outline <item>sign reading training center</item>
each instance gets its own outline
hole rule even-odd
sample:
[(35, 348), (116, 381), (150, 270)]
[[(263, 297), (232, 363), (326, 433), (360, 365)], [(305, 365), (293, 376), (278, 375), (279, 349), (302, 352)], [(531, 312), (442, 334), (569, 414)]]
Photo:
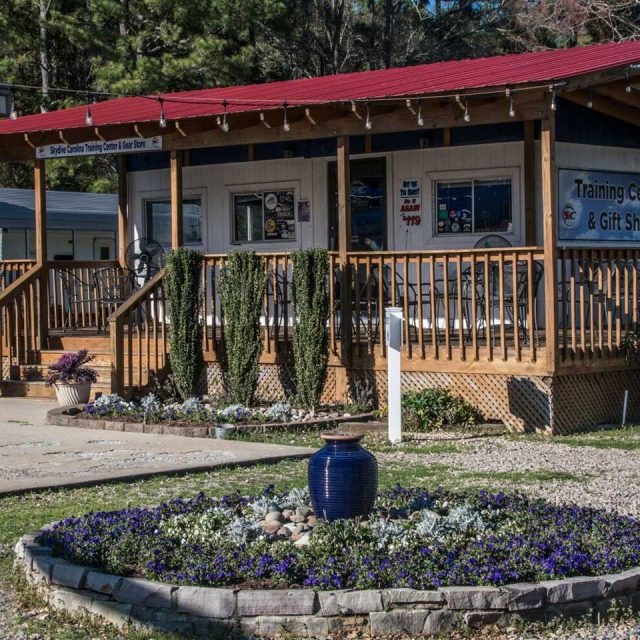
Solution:
[(162, 136), (157, 136), (150, 138), (128, 138), (105, 141), (101, 140), (76, 143), (58, 143), (36, 147), (36, 158), (59, 158), (96, 155), (130, 153), (162, 150)]
[(578, 242), (596, 243), (603, 242), (640, 243), (640, 174), (634, 174), (600, 171), (560, 169), (558, 185), (558, 240), (564, 243)]

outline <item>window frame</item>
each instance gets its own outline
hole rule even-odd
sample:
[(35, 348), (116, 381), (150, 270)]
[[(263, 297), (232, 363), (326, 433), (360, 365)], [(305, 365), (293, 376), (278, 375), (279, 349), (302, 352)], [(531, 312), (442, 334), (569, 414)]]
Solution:
[(470, 167), (463, 169), (457, 169), (426, 171), (424, 175), (424, 191), (425, 213), (429, 215), (430, 219), (425, 228), (425, 242), (432, 242), (434, 247), (445, 249), (459, 249), (462, 238), (466, 238), (465, 244), (470, 246), (488, 234), (483, 232), (477, 233), (437, 233), (437, 197), (436, 184), (440, 182), (453, 182), (477, 180), (511, 179), (511, 188), (512, 226), (511, 231), (498, 233), (508, 239), (514, 246), (523, 243), (525, 207), (523, 184), (523, 168), (521, 164), (511, 164), (505, 163), (490, 167)]
[[(288, 243), (294, 243), (298, 241), (299, 228), (296, 216), (297, 212), (298, 192), (298, 188), (294, 185), (288, 183), (286, 184), (278, 184), (258, 185), (254, 188), (249, 185), (245, 186), (229, 191), (229, 211), (230, 239), (231, 245), (238, 246), (261, 244)], [(294, 238), (264, 238), (265, 213), (264, 197), (266, 193), (287, 191), (293, 193), (293, 216), (291, 220), (294, 225)], [(262, 196), (262, 222), (261, 226), (262, 236), (260, 239), (250, 240), (238, 240), (235, 236), (235, 199), (239, 197), (255, 196), (259, 194)]]
[[(205, 208), (206, 198), (204, 192), (183, 192), (182, 199), (183, 203), (188, 200), (199, 200), (200, 204), (200, 240), (196, 242), (190, 241), (191, 242), (183, 241), (183, 246), (196, 247), (204, 247), (206, 234), (205, 215), (206, 215)], [(150, 204), (157, 203), (165, 203), (171, 205), (171, 198), (165, 194), (153, 195), (143, 198), (142, 203), (142, 226), (144, 233), (143, 237), (151, 237), (148, 222), (148, 208)], [(162, 246), (166, 247), (170, 246), (171, 242), (161, 242), (157, 240)], [(183, 220), (183, 233), (184, 231), (184, 218)]]

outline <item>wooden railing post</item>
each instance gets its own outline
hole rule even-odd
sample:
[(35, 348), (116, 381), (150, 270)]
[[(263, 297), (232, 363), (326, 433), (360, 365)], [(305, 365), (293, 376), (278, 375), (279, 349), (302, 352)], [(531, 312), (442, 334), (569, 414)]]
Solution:
[(118, 158), (118, 257), (119, 264), (122, 268), (126, 268), (125, 252), (128, 245), (128, 196), (127, 173), (126, 156), (120, 155)]
[(170, 158), (171, 213), (171, 241), (172, 249), (176, 249), (183, 245), (183, 200), (182, 177), (182, 151), (172, 150)]
[(556, 202), (555, 183), (556, 177), (555, 154), (555, 113), (550, 110), (546, 119), (542, 120), (541, 135), (541, 161), (543, 220), (544, 254), (545, 329), (546, 337), (546, 363), (548, 373), (553, 374), (557, 368), (558, 352), (557, 292), (558, 254), (556, 224)]
[(124, 320), (122, 316), (114, 318), (109, 319), (110, 330), (111, 364), (111, 392), (124, 397), (124, 364), (125, 360), (124, 355)]
[(38, 305), (39, 350), (45, 349), (47, 344), (49, 301), (49, 275), (47, 265), (48, 256), (47, 249), (46, 173), (44, 159), (36, 159), (34, 163), (34, 193), (35, 199), (34, 204), (35, 218), (34, 222), (35, 238), (35, 252), (36, 264), (41, 267), (41, 275)]
[(347, 368), (351, 363), (352, 331), (351, 302), (351, 265), (349, 259), (349, 252), (351, 248), (351, 201), (350, 156), (348, 136), (342, 136), (338, 138), (337, 149), (338, 216), (339, 257), (342, 280), (340, 290), (341, 336), (341, 358), (343, 366)]

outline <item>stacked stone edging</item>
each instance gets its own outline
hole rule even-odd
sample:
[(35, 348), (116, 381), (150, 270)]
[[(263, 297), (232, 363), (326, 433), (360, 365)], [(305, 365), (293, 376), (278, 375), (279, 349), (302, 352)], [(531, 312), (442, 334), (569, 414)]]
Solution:
[(141, 627), (191, 634), (205, 638), (227, 638), (233, 630), (272, 638), (284, 633), (301, 634), (308, 638), (331, 636), (353, 631), (367, 632), (376, 637), (402, 634), (427, 636), (447, 633), (457, 628), (477, 628), (487, 625), (510, 625), (517, 621), (547, 621), (555, 617), (581, 618), (587, 616), (595, 620), (607, 611), (614, 601), (625, 607), (640, 609), (640, 566), (618, 574), (529, 583), (512, 584), (501, 587), (445, 587), (435, 590), (417, 590), (408, 588), (326, 591), (316, 592), (309, 589), (274, 590), (177, 586), (135, 578), (126, 578), (103, 573), (96, 569), (73, 564), (54, 556), (51, 548), (37, 544), (34, 540), (53, 525), (48, 525), (42, 529), (22, 536), (15, 548), (16, 562), (22, 569), (29, 583), (35, 586), (51, 606), (68, 611), (85, 611), (99, 616), (119, 626), (130, 624)]
[[(199, 424), (187, 425), (173, 425), (165, 423), (150, 423), (84, 418), (81, 412), (76, 415), (70, 415), (66, 413), (69, 409), (76, 409), (84, 410), (84, 404), (76, 407), (57, 407), (48, 411), (47, 416), (47, 422), (52, 425), (100, 430), (191, 437), (214, 438), (219, 425), (212, 426)], [(296, 429), (329, 427), (330, 425), (371, 420), (373, 416), (372, 412), (353, 416), (325, 417), (312, 420), (281, 423), (233, 424), (234, 431), (243, 432), (259, 432), (276, 431), (286, 429)]]

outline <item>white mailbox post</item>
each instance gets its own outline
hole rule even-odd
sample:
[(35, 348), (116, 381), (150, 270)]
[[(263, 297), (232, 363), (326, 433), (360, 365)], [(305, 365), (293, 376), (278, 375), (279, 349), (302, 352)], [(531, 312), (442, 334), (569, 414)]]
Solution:
[(401, 396), (401, 358), (403, 315), (403, 309), (399, 307), (388, 307), (385, 312), (388, 371), (388, 436), (391, 443), (400, 442), (402, 437)]

